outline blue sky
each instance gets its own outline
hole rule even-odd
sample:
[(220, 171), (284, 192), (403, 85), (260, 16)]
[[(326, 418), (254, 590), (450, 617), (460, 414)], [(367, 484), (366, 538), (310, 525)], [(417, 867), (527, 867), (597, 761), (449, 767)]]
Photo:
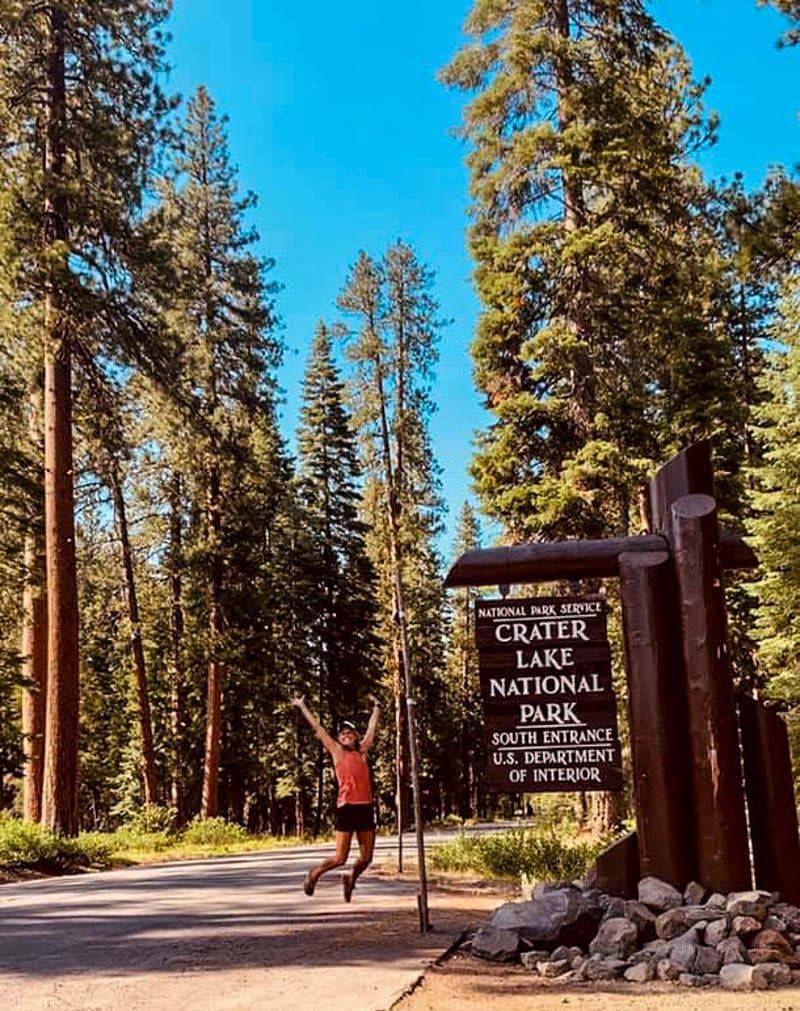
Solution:
[[(468, 176), (463, 165), (464, 147), (451, 131), (459, 124), (462, 97), (439, 86), (435, 74), (460, 44), (462, 23), (471, 5), (467, 0), (364, 0), (334, 3), (249, 0), (174, 0), (170, 86), (187, 96), (203, 83), (229, 118), (230, 155), (239, 168), (241, 185), (260, 196), (253, 220), (261, 235), (261, 252), (277, 259), (275, 276), (285, 285), (278, 304), (285, 325), (286, 361), (280, 376), (285, 393), (284, 428), (292, 443), (308, 346), (318, 318), (336, 319), (335, 298), (361, 248), (378, 257), (398, 237), (410, 242), (437, 275), (437, 292), (443, 316), (454, 321), (443, 333), (437, 393), (440, 408), (431, 425), (435, 450), (443, 471), (443, 491), (450, 510), (448, 534), (442, 546), (449, 556), (453, 524), (469, 491), (468, 467), (474, 432), (488, 421), (472, 382), (468, 350), (479, 308), (470, 283), (471, 264), (464, 248)], [(697, 77), (712, 77), (706, 105), (721, 115), (720, 141), (702, 160), (708, 173), (717, 176), (743, 171), (748, 185), (757, 187), (770, 165), (800, 162), (800, 77), (800, 51), (776, 49), (783, 20), (770, 9), (757, 9), (755, 0), (654, 0), (652, 13), (687, 49)]]

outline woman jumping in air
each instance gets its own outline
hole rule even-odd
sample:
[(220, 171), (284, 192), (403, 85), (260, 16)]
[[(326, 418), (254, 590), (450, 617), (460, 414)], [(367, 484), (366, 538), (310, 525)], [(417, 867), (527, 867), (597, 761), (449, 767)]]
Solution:
[(375, 826), (371, 782), (366, 754), (374, 742), (379, 716), (379, 705), (374, 695), (368, 695), (374, 707), (362, 741), (351, 722), (343, 722), (336, 739), (332, 738), (308, 708), (302, 696), (292, 699), (292, 704), (298, 707), (332, 758), (339, 787), (336, 804), (335, 831), (336, 849), (334, 855), (308, 870), (303, 883), (305, 895), (311, 896), (321, 875), (334, 868), (344, 865), (348, 857), (353, 834), (356, 834), (360, 852), (350, 875), (342, 875), (344, 900), (349, 903), (357, 880), (372, 861), (375, 837)]

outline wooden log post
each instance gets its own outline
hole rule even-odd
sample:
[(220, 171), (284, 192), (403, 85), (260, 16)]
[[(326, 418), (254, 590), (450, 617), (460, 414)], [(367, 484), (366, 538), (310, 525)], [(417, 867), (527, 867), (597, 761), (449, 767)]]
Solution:
[(672, 531), (679, 600), (688, 715), (689, 742), (696, 821), (696, 840), (699, 880), (709, 888), (724, 893), (751, 887), (751, 878), (745, 808), (732, 682), (727, 652), (724, 604), (718, 555), (718, 532), (715, 500), (707, 494), (684, 495), (671, 505)]
[[(607, 578), (619, 576), (619, 559), (622, 554), (644, 554), (668, 550), (670, 542), (664, 535), (641, 535), (623, 538), (604, 540), (541, 542), (473, 550), (462, 554), (448, 573), (444, 585), (449, 588), (468, 586), (535, 583), (559, 580)], [(753, 550), (734, 534), (721, 530), (719, 538), (720, 560), (724, 569), (752, 568), (758, 563)]]
[(797, 904), (800, 900), (800, 842), (787, 728), (782, 718), (755, 699), (740, 695), (738, 701), (756, 887), (779, 892), (782, 900)]
[(697, 876), (693, 796), (686, 736), (687, 714), (680, 642), (675, 632), (678, 622), (675, 579), (671, 559), (667, 551), (623, 555), (619, 558), (633, 776), (639, 850), (640, 876), (657, 876), (681, 889)]

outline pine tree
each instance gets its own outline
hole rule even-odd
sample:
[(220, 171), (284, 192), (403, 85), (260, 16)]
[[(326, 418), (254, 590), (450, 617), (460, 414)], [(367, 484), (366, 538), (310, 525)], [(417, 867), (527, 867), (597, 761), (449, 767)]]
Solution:
[(477, 94), (466, 107), (464, 134), (471, 143), (473, 214), (470, 242), (478, 291), (485, 306), (473, 347), (476, 379), (497, 419), (481, 437), (473, 471), (484, 508), (503, 523), (510, 539), (620, 534), (637, 522), (637, 491), (657, 462), (695, 438), (732, 427), (735, 399), (730, 396), (731, 362), (728, 337), (710, 308), (724, 297), (724, 267), (707, 214), (708, 193), (697, 172), (688, 166), (689, 157), (713, 136), (713, 121), (706, 120), (683, 53), (654, 23), (638, 0), (515, 0), (507, 5), (478, 0), (465, 26), (472, 39), (442, 74), (446, 83)]
[[(355, 424), (361, 440), (366, 479), (365, 508), (369, 523), (368, 552), (377, 572), (382, 632), (396, 713), (396, 748), (395, 753), (397, 818), (400, 829), (408, 823), (405, 811), (409, 767), (416, 757), (406, 750), (407, 729), (405, 703), (415, 663), (425, 664), (425, 687), (442, 674), (441, 625), (443, 604), (434, 539), (439, 530), (442, 505), (438, 493), (438, 475), (426, 426), (433, 406), (430, 393), (440, 328), (431, 272), (405, 242), (394, 243), (378, 263), (362, 251), (338, 300), (339, 307), (357, 321), (358, 329), (350, 338), (348, 354), (356, 369), (349, 388)], [(415, 819), (421, 820), (421, 798), (414, 793)]]
[(69, 835), (77, 831), (78, 629), (73, 505), (72, 380), (74, 354), (102, 342), (113, 357), (147, 358), (146, 344), (127, 299), (132, 216), (138, 211), (153, 149), (167, 105), (154, 80), (162, 64), (163, 40), (160, 30), (169, 6), (159, 0), (101, 0), (97, 3), (4, 3), (0, 8), (0, 134), (4, 153), (1, 184), (8, 193), (1, 206), (18, 297), (40, 307), (44, 377), (45, 484), (45, 536), (48, 594), (48, 691), (42, 824)]
[[(313, 617), (309, 630), (316, 683), (308, 689), (325, 726), (336, 726), (340, 715), (352, 712), (370, 683), (375, 662), (372, 629), (372, 575), (364, 544), (365, 528), (359, 517), (360, 492), (358, 488), (359, 468), (355, 438), (344, 404), (344, 384), (334, 361), (330, 331), (320, 321), (314, 337), (303, 386), (303, 404), (297, 438), (299, 451), (298, 470), (299, 489), (310, 536), (310, 583)], [(319, 834), (324, 809), (328, 806), (323, 797), (324, 770), (328, 767), (322, 747), (317, 745), (317, 798), (314, 831)]]
[[(481, 593), (474, 588), (468, 587), (452, 591), (450, 595), (451, 620), (448, 640), (447, 679), (453, 729), (450, 745), (453, 739), (459, 740), (458, 763), (450, 762), (456, 773), (455, 782), (457, 801), (456, 808), (462, 819), (485, 813), (484, 752), (482, 741), (482, 711), (478, 673), (478, 660), (474, 624), (475, 605)], [(465, 501), (460, 512), (452, 556), (457, 559), (464, 553), (481, 547), (481, 529), (472, 505)]]
[(785, 281), (779, 319), (774, 336), (780, 344), (762, 384), (770, 397), (759, 409), (757, 434), (763, 445), (763, 462), (753, 471), (756, 485), (753, 495), (754, 516), (750, 524), (763, 573), (753, 588), (758, 602), (757, 629), (760, 647), (759, 657), (769, 681), (768, 690), (772, 694), (796, 704), (800, 699), (800, 638), (795, 617), (800, 603), (800, 539), (797, 532), (800, 515), (800, 323), (800, 288), (797, 275), (793, 274)]
[[(693, 82), (684, 52), (653, 22), (641, 0), (477, 0), (465, 27), (471, 39), (442, 74), (445, 83), (475, 95), (465, 109), (463, 134), (469, 139), (473, 222), (469, 238), (478, 292), (485, 307), (473, 347), (476, 379), (496, 420), (480, 437), (472, 470), (484, 510), (502, 523), (508, 540), (617, 536), (649, 527), (643, 488), (657, 464), (696, 439), (715, 435), (716, 469), (737, 468), (741, 413), (734, 391), (734, 361), (728, 329), (726, 267), (710, 211), (711, 193), (690, 159), (713, 138), (715, 123), (702, 111), (702, 87)], [(613, 812), (601, 797), (598, 811)]]
[(119, 383), (110, 382), (91, 362), (86, 370), (92, 391), (91, 407), (76, 418), (88, 459), (87, 465), (107, 489), (115, 522), (122, 586), (127, 612), (132, 674), (138, 726), (138, 741), (135, 747), (138, 754), (145, 806), (157, 803), (158, 795), (150, 697), (144, 648), (134, 552), (125, 486), (132, 450), (131, 416), (136, 408), (130, 403), (131, 390), (123, 390)]
[[(36, 560), (30, 558), (30, 547), (41, 539), (41, 488), (35, 450), (28, 443), (25, 427), (26, 385), (4, 352), (0, 351), (0, 529), (0, 702), (0, 777), (4, 785), (0, 790), (0, 808), (13, 798), (9, 784), (24, 771), (25, 779), (24, 811), (27, 818), (34, 814), (41, 797), (42, 719), (44, 710), (40, 703), (42, 693), (39, 637), (34, 635), (34, 599), (41, 600), (36, 571), (28, 572), (28, 562), (34, 570)], [(23, 626), (31, 633), (19, 639), (19, 601), (23, 591), (31, 606), (28, 612), (31, 620)], [(0, 332), (3, 336), (3, 314), (0, 310)], [(19, 706), (20, 687), (22, 691), (22, 713)], [(24, 736), (19, 738), (20, 717)], [(2, 342), (6, 350), (11, 344)]]
[(225, 677), (224, 552), (227, 495), (236, 485), (236, 457), (240, 451), (246, 454), (247, 433), (254, 417), (270, 411), (280, 347), (273, 334), (276, 324), (271, 296), (277, 288), (264, 278), (273, 263), (258, 258), (248, 249), (258, 236), (244, 227), (244, 216), (255, 202), (252, 193), (240, 197), (228, 153), (225, 120), (219, 116), (207, 91), (201, 88), (188, 105), (181, 152), (175, 161), (176, 182), (166, 186), (161, 214), (171, 245), (180, 283), (165, 303), (167, 317), (182, 346), (184, 362), (184, 400), (192, 403), (200, 469), (195, 471), (204, 502), (208, 670), (202, 816), (216, 816), (222, 741), (222, 694)]

